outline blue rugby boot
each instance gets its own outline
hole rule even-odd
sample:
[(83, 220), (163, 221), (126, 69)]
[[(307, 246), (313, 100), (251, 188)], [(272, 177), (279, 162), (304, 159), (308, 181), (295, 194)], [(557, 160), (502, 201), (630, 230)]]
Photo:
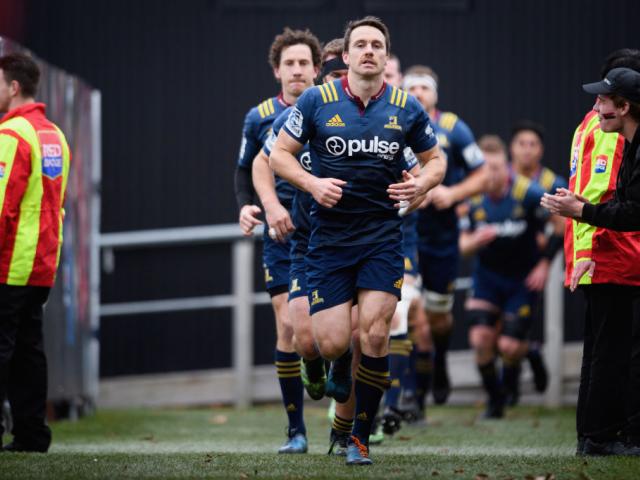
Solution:
[(352, 435), (348, 441), (346, 457), (346, 465), (369, 465), (373, 464), (372, 460), (369, 457), (369, 451), (368, 446), (362, 443), (357, 437)]
[(308, 444), (306, 436), (302, 433), (298, 433), (294, 430), (288, 430), (288, 439), (278, 451), (279, 454), (302, 454), (307, 453), (308, 449)]

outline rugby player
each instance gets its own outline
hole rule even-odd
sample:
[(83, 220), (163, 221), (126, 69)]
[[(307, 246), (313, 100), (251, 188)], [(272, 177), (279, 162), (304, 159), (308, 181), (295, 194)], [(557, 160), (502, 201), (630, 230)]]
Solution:
[[(416, 101), (405, 92), (386, 84), (382, 77), (390, 45), (388, 28), (376, 17), (367, 17), (349, 23), (345, 32), (345, 49), (342, 60), (349, 66), (347, 78), (310, 89), (301, 96), (280, 132), (270, 157), (270, 163), (275, 172), (302, 190), (309, 192), (314, 200), (311, 212), (312, 227), (307, 256), (307, 285), (315, 340), (323, 357), (332, 360), (340, 359), (349, 349), (351, 338), (351, 308), (356, 294), (362, 355), (355, 378), (356, 415), (347, 453), (347, 465), (370, 465), (368, 442), (371, 426), (381, 398), (389, 383), (388, 356), (389, 324), (402, 288), (403, 260), (401, 249), (401, 219), (397, 214), (402, 202), (414, 204), (443, 179), (445, 169), (428, 116)], [(410, 146), (423, 166), (415, 176), (407, 172), (403, 152), (405, 146)], [(295, 156), (308, 140), (313, 172), (304, 171)], [(328, 381), (345, 387), (351, 383), (348, 369), (335, 373), (335, 363), (330, 372)]]
[(460, 248), (463, 255), (477, 254), (473, 272), (473, 294), (465, 303), (465, 313), (470, 324), (469, 342), (475, 352), (475, 361), (488, 397), (485, 418), (502, 418), (504, 410), (505, 394), (495, 366), (496, 348), (505, 363), (517, 364), (527, 352), (527, 338), (531, 324), (531, 308), (535, 301), (536, 293), (527, 287), (527, 277), (538, 262), (541, 254), (536, 239), (544, 213), (538, 206), (544, 192), (538, 184), (509, 170), (505, 146), (497, 136), (486, 136), (481, 139), (480, 146), (486, 159), (489, 182), (487, 193), (471, 198), (468, 217), (460, 238)]
[(453, 323), (452, 310), (454, 299), (454, 282), (457, 276), (459, 260), (458, 239), (459, 235), (458, 220), (455, 209), (458, 203), (484, 190), (487, 182), (483, 158), (470, 128), (454, 113), (441, 111), (437, 108), (438, 98), (438, 76), (429, 66), (415, 65), (406, 70), (403, 84), (405, 89), (416, 97), (431, 119), (441, 148), (447, 160), (447, 170), (443, 182), (431, 192), (431, 203), (419, 212), (418, 224), (420, 273), (425, 291), (424, 305), (428, 327), (417, 325), (415, 333), (417, 345), (416, 364), (416, 389), (418, 406), (423, 412), (427, 393), (432, 382), (434, 400), (437, 405), (445, 403), (450, 393), (450, 383), (447, 367), (447, 355)]
[[(283, 402), (288, 418), (287, 439), (284, 445), (279, 449), (279, 453), (307, 453), (306, 429), (303, 418), (303, 388), (301, 376), (300, 356), (295, 351), (293, 340), (293, 329), (288, 311), (287, 294), (289, 283), (289, 255), (290, 245), (286, 238), (293, 228), (289, 212), (295, 189), (282, 179), (274, 179), (269, 170), (266, 179), (258, 170), (256, 187), (261, 188), (261, 198), (267, 222), (263, 237), (264, 241), (263, 260), (266, 287), (269, 293), (276, 320), (277, 339), (275, 361)], [(281, 93), (262, 102), (246, 115), (236, 177), (236, 188), (240, 213), (240, 225), (245, 235), (250, 235), (255, 227), (263, 223), (257, 217), (262, 211), (253, 201), (253, 185), (251, 179), (251, 170), (254, 159), (269, 136), (273, 122), (280, 113), (295, 102), (305, 89), (312, 85), (319, 71), (321, 56), (321, 48), (318, 40), (310, 31), (292, 30), (286, 27), (282, 34), (278, 35), (270, 47), (269, 58), (275, 77), (282, 85)], [(262, 187), (269, 183), (273, 188)]]

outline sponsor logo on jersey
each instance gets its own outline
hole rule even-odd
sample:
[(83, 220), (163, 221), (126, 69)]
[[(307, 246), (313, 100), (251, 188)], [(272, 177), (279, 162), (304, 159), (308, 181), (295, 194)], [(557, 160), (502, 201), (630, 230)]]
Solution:
[(397, 116), (390, 116), (389, 118), (389, 122), (383, 126), (385, 127), (383, 128), (402, 131), (402, 126), (398, 124), (398, 120)]
[(303, 152), (300, 156), (299, 161), (301, 165), (305, 170), (310, 171), (311, 171), (311, 157), (309, 152), (307, 151), (308, 152)]
[(59, 137), (56, 132), (50, 131), (39, 131), (38, 134), (41, 145), (42, 155), (42, 174), (47, 177), (53, 180), (62, 175), (63, 163), (63, 156), (62, 147), (60, 143)]
[(324, 299), (323, 298), (319, 296), (319, 294), (318, 290), (313, 290), (312, 293), (312, 300), (311, 305), (313, 306), (315, 305), (324, 303)]
[(600, 155), (596, 157), (596, 160), (594, 172), (597, 173), (605, 173), (607, 169), (608, 157), (605, 155)]
[(338, 136), (333, 136), (326, 139), (325, 146), (329, 153), (335, 156), (341, 156), (345, 154), (348, 156), (352, 156), (357, 153), (372, 153), (377, 154), (377, 156), (386, 160), (392, 160), (400, 149), (400, 144), (397, 142), (391, 142), (381, 139), (377, 136), (370, 140), (360, 139), (349, 139), (348, 141)]
[(433, 128), (430, 124), (426, 126), (425, 133), (428, 137), (432, 137), (434, 136), (434, 132)]
[(4, 162), (0, 162), (0, 179), (4, 178), (5, 174), (6, 167), (6, 163)]
[(302, 113), (297, 107), (293, 107), (287, 119), (286, 124), (287, 128), (292, 134), (298, 138), (302, 136), (302, 127), (304, 118)]
[(346, 126), (339, 115), (337, 114), (331, 118), (327, 121), (325, 125), (328, 127), (344, 127)]

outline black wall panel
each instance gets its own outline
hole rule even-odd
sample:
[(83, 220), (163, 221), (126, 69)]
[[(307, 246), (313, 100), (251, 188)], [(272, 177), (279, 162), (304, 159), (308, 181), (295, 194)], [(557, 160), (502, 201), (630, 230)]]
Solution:
[[(346, 20), (368, 13), (377, 13), (390, 25), (393, 48), (405, 66), (420, 62), (432, 66), (440, 76), (440, 106), (458, 113), (478, 135), (494, 132), (508, 138), (511, 124), (524, 117), (546, 125), (546, 163), (566, 175), (571, 135), (594, 99), (581, 91), (580, 84), (598, 77), (602, 60), (614, 48), (639, 46), (636, 24), (640, 14), (640, 2), (629, 0), (523, 0), (339, 1), (178, 0), (27, 0), (24, 12), (23, 42), (45, 59), (83, 77), (103, 92), (103, 202), (102, 231), (107, 232), (231, 222), (237, 220), (232, 181), (243, 116), (250, 107), (278, 91), (265, 57), (270, 43), (283, 26), (310, 27), (323, 41), (341, 35)], [(118, 301), (203, 294), (228, 290), (228, 258), (221, 258), (215, 249), (195, 248), (182, 259), (177, 251), (117, 254), (116, 271), (103, 277), (105, 298)], [(129, 318), (126, 329), (119, 329), (118, 342), (134, 341), (134, 324), (151, 320)], [(103, 360), (107, 363), (114, 338), (103, 331)], [(580, 301), (570, 298), (567, 320), (579, 318)], [(154, 330), (173, 327), (168, 320), (154, 324)], [(197, 320), (199, 312), (179, 314), (180, 318)], [(262, 289), (261, 274), (257, 267), (255, 285)], [(210, 278), (212, 265), (224, 273)], [(150, 272), (167, 278), (144, 279)]]

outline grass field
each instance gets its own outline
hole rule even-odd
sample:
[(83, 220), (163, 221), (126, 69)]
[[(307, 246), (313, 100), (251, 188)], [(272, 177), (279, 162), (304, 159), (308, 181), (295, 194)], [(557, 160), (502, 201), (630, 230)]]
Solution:
[(375, 463), (372, 467), (345, 467), (343, 458), (327, 457), (328, 433), (327, 409), (308, 406), (306, 412), (310, 443), (310, 454), (279, 456), (275, 452), (284, 439), (284, 414), (279, 406), (262, 406), (243, 411), (224, 408), (101, 411), (95, 416), (75, 422), (58, 422), (53, 424), (54, 442), (48, 454), (1, 454), (0, 459), (0, 479), (40, 478), (65, 479), (102, 478), (283, 478), (287, 479), (336, 478), (384, 478), (390, 480), (412, 478), (501, 480), (576, 479), (640, 479), (640, 458), (575, 458), (574, 411), (570, 409), (554, 410), (521, 406), (511, 411), (503, 422), (478, 420), (480, 409), (468, 407), (430, 408), (428, 428), (405, 428), (379, 446), (373, 446), (371, 453)]

